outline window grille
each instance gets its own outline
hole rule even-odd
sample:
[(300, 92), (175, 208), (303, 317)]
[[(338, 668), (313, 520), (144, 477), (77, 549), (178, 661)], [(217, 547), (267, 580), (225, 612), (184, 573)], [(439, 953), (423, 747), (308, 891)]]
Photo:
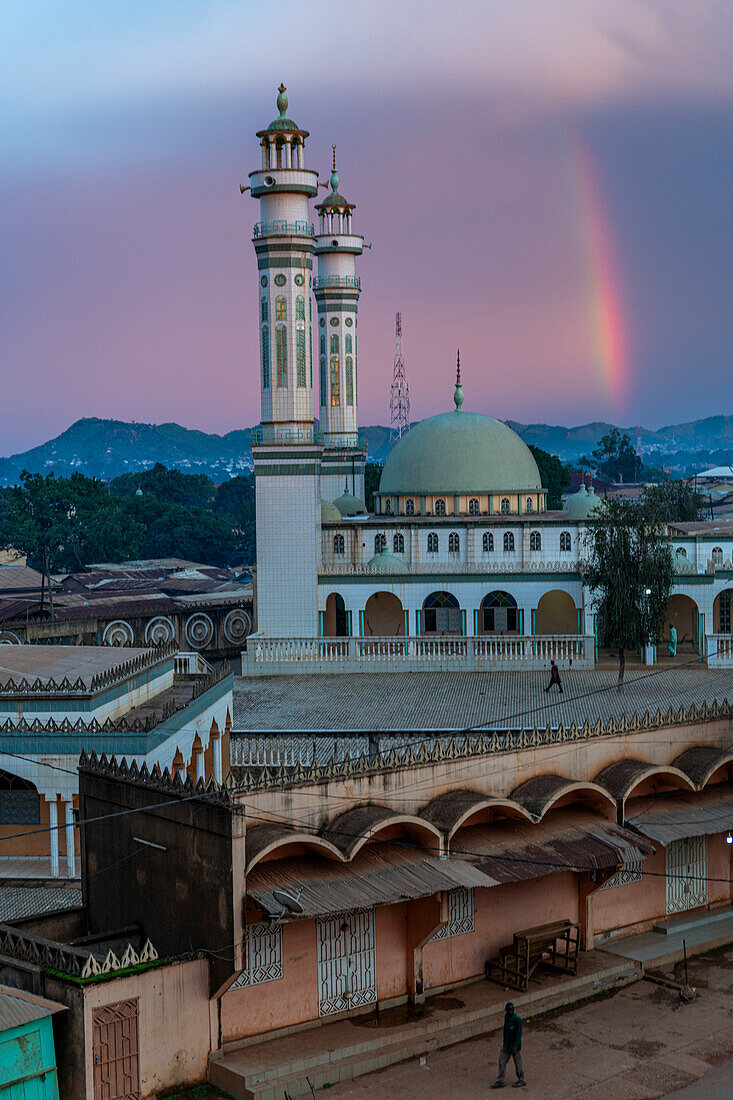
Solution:
[(266, 323), (269, 319), (269, 309), (268, 302), (267, 298), (262, 298), (261, 303), (261, 322)]
[(533, 501), (531, 497), (526, 497), (526, 513), (533, 513)]
[(725, 590), (720, 594), (719, 601), (719, 633), (724, 634), (731, 634), (731, 590)]
[(378, 533), (374, 539), (374, 548), (375, 554), (379, 554), (384, 549), (386, 549), (386, 535), (382, 533)]
[(449, 916), (448, 923), (439, 929), (431, 939), (434, 941), (474, 932), (474, 893), (472, 889), (458, 888), (450, 891), (448, 896), (449, 906)]
[(341, 555), (345, 554), (345, 542), (343, 534), (335, 534), (333, 540), (333, 550), (334, 554)]
[(276, 321), (287, 321), (287, 310), (286, 299), (283, 295), (276, 297)]
[(723, 551), (721, 547), (715, 547), (712, 551), (712, 561), (714, 565), (723, 565)]
[(502, 498), (501, 502), (500, 507), (501, 514), (508, 514), (510, 511), (510, 503), (508, 498)]
[(326, 341), (325, 336), (322, 335), (320, 338), (320, 355), (325, 356), (326, 354)]
[(514, 552), (515, 548), (515, 544), (514, 535), (512, 532), (505, 532), (503, 540), (503, 547), (505, 552)]
[(330, 377), (331, 399), (331, 407), (340, 406), (340, 388), (339, 365), (339, 356), (331, 356), (330, 363)]
[(641, 861), (630, 861), (624, 863), (623, 867), (602, 885), (601, 889), (606, 889), (630, 884), (642, 880), (642, 868)]
[(454, 532), (450, 532), (449, 537), (448, 546), (449, 552), (455, 553), (459, 552), (460, 544), (459, 535)]
[(409, 516), (414, 515), (415, 509), (414, 499), (408, 498), (405, 504), (405, 514)]
[(283, 978), (282, 953), (282, 926), (278, 924), (274, 925), (270, 922), (261, 922), (247, 926), (245, 943), (246, 959), (246, 967), (229, 988), (234, 989), (260, 984), (267, 981)]
[(429, 533), (427, 540), (427, 552), (438, 554), (438, 537), (437, 533)]
[(330, 354), (339, 354), (339, 338), (338, 334), (332, 334), (330, 338)]
[(276, 330), (276, 356), (277, 384), (278, 388), (287, 388), (288, 383), (287, 366), (287, 331), (285, 325), (279, 325)]
[(353, 350), (353, 340), (352, 336), (349, 332), (345, 337), (345, 350), (346, 354), (352, 354)]
[(262, 330), (262, 389), (270, 389), (270, 355), (269, 330), (266, 325)]
[(393, 553), (404, 553), (405, 547), (404, 535), (400, 533), (396, 533), (393, 538)]
[(560, 535), (560, 552), (569, 552), (571, 549), (571, 536), (569, 532), (563, 531)]
[(385, 502), (385, 509), (384, 507), (385, 514), (390, 515), (392, 514), (392, 505), (391, 501), (388, 497)]
[(446, 516), (446, 504), (445, 499), (439, 498), (435, 501), (434, 510), (436, 516)]
[(303, 388), (307, 386), (306, 375), (306, 344), (305, 331), (304, 327), (300, 327), (296, 333), (296, 356), (297, 378), (297, 386)]
[(327, 402), (326, 393), (327, 380), (326, 377), (326, 359), (322, 356), (320, 360), (320, 403), (321, 407), (326, 407)]
[(483, 552), (490, 552), (494, 550), (494, 542), (493, 533), (486, 532), (483, 536)]
[(347, 406), (353, 406), (354, 402), (353, 387), (353, 358), (349, 355), (346, 356), (346, 366), (345, 370), (346, 374), (346, 402)]
[(533, 551), (541, 551), (541, 536), (540, 532), (536, 531), (532, 531), (530, 534), (530, 549)]
[(469, 515), (474, 516), (479, 515), (479, 500), (476, 498), (471, 498), (469, 501)]
[(296, 296), (296, 321), (301, 321), (305, 322), (305, 298), (301, 295)]

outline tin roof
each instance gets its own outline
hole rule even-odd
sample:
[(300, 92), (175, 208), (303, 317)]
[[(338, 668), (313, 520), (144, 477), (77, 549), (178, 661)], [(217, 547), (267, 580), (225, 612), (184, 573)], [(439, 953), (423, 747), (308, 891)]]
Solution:
[(39, 996), (0, 984), (0, 1031), (7, 1031), (22, 1025), (58, 1012), (66, 1010), (66, 1006), (46, 999)]
[(428, 852), (384, 842), (373, 842), (348, 863), (315, 857), (294, 857), (266, 862), (257, 866), (246, 878), (247, 895), (270, 914), (279, 914), (283, 908), (273, 897), (273, 890), (283, 890), (299, 898), (304, 913), (298, 915), (304, 919), (378, 905), (388, 905), (460, 887), (490, 887), (498, 884), (495, 880), (463, 859), (439, 859)]
[[(0, 890), (0, 922), (9, 923), (38, 915), (82, 906), (82, 893), (79, 887), (57, 886), (52, 887), (31, 885), (21, 886), (8, 886), (3, 884)], [(6, 866), (4, 871), (12, 870)]]
[(27, 566), (2, 566), (0, 570), (0, 592), (23, 591), (40, 591), (42, 580), (41, 574)]
[(632, 826), (645, 836), (666, 846), (672, 841), (692, 837), (733, 831), (733, 784), (719, 784), (706, 791), (694, 793), (659, 794), (652, 797), (629, 800), (626, 807), (626, 823)]

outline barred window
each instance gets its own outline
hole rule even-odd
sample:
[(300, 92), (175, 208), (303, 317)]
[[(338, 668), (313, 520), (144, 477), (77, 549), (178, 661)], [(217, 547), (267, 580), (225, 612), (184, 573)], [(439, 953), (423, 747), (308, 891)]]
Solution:
[(469, 501), (469, 515), (474, 516), (478, 515), (480, 509), (479, 500), (476, 498), (471, 498)]
[(404, 535), (401, 533), (396, 533), (393, 538), (393, 553), (404, 553), (405, 548), (405, 544)]
[(446, 504), (445, 499), (439, 498), (435, 501), (434, 510), (436, 516), (446, 516)]
[(326, 354), (326, 340), (325, 336), (321, 335), (320, 340), (320, 355), (325, 356)]
[(288, 384), (287, 361), (287, 331), (285, 325), (279, 325), (276, 330), (276, 360), (277, 384), (278, 388), (287, 388)]
[(326, 374), (326, 360), (323, 355), (320, 360), (320, 405), (325, 408), (327, 403), (326, 394), (326, 387), (327, 383)]
[(505, 552), (514, 552), (515, 548), (515, 543), (514, 534), (511, 532), (505, 532), (503, 540), (503, 547)]
[(330, 338), (330, 354), (339, 354), (339, 338), (338, 334), (332, 334)]
[(266, 323), (269, 319), (269, 307), (267, 298), (263, 297), (261, 300), (261, 322)]
[(346, 402), (347, 406), (353, 406), (354, 402), (353, 381), (353, 357), (347, 354), (345, 368), (346, 380)]
[(405, 505), (405, 511), (406, 515), (410, 516), (414, 515), (415, 509), (415, 504), (413, 499), (407, 498)]
[(339, 364), (339, 360), (338, 356), (332, 356), (330, 360), (330, 378), (331, 400), (331, 407), (340, 406), (340, 387)]
[(494, 550), (494, 540), (493, 533), (487, 532), (483, 534), (483, 549), (486, 553)]
[(560, 535), (560, 552), (567, 552), (571, 550), (571, 534), (567, 531), (563, 531)]
[(287, 315), (286, 299), (283, 295), (276, 297), (276, 321), (286, 321)]
[(427, 552), (437, 554), (439, 545), (438, 542), (438, 533), (429, 533), (427, 539)]
[(459, 536), (456, 532), (451, 532), (449, 535), (448, 546), (449, 552), (455, 553), (459, 552), (460, 547), (460, 543)]
[(262, 389), (270, 389), (270, 353), (269, 330), (266, 325), (262, 330)]
[(541, 550), (541, 535), (539, 531), (532, 531), (530, 534), (530, 550), (535, 551)]
[(299, 327), (296, 333), (296, 355), (297, 377), (297, 386), (303, 388), (307, 386), (306, 375), (306, 340), (304, 327)]
[(500, 506), (500, 510), (502, 514), (508, 514), (510, 511), (510, 502), (508, 498), (502, 498)]
[(345, 350), (346, 354), (352, 354), (353, 350), (353, 339), (351, 334), (347, 333), (345, 337)]
[(246, 967), (231, 985), (230, 990), (246, 987), (283, 977), (282, 950), (282, 926), (267, 921), (248, 925), (246, 931)]
[(533, 501), (531, 497), (526, 497), (526, 513), (533, 513)]
[(472, 932), (474, 931), (474, 893), (472, 889), (458, 888), (448, 892), (448, 923), (442, 926), (431, 939), (438, 940)]
[(296, 321), (305, 321), (305, 297), (299, 294), (296, 298)]
[(386, 547), (387, 542), (386, 535), (382, 533), (378, 533), (374, 539), (374, 550), (375, 554), (381, 553)]
[(333, 538), (333, 552), (337, 555), (343, 555), (345, 552), (345, 540), (343, 534), (336, 534)]

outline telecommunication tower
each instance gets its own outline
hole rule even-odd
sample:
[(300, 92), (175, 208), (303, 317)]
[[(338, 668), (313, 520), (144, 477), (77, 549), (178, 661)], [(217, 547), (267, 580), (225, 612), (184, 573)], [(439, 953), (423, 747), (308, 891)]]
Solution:
[(410, 428), (410, 409), (409, 384), (406, 378), (402, 344), (401, 312), (396, 312), (396, 333), (393, 375), (390, 391), (390, 445), (397, 441)]

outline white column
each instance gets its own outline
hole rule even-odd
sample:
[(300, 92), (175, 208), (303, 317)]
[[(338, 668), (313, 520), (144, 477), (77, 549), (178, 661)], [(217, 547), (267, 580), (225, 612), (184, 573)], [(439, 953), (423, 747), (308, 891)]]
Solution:
[(266, 171), (269, 167), (269, 147), (267, 141), (263, 139), (262, 146), (262, 169)]
[(205, 755), (203, 750), (196, 752), (195, 763), (195, 777), (196, 781), (205, 779)]
[(58, 820), (57, 803), (55, 797), (49, 802), (50, 847), (51, 857), (51, 873), (54, 878), (59, 877), (59, 855), (58, 832)]
[(67, 874), (69, 878), (76, 878), (75, 872), (74, 821), (73, 801), (66, 801), (65, 806), (66, 840), (66, 848)]
[(216, 781), (221, 784), (223, 782), (222, 763), (222, 755), (221, 736), (213, 738), (213, 770)]
[(277, 168), (277, 160), (276, 137), (273, 135), (269, 140), (269, 168), (272, 170)]

